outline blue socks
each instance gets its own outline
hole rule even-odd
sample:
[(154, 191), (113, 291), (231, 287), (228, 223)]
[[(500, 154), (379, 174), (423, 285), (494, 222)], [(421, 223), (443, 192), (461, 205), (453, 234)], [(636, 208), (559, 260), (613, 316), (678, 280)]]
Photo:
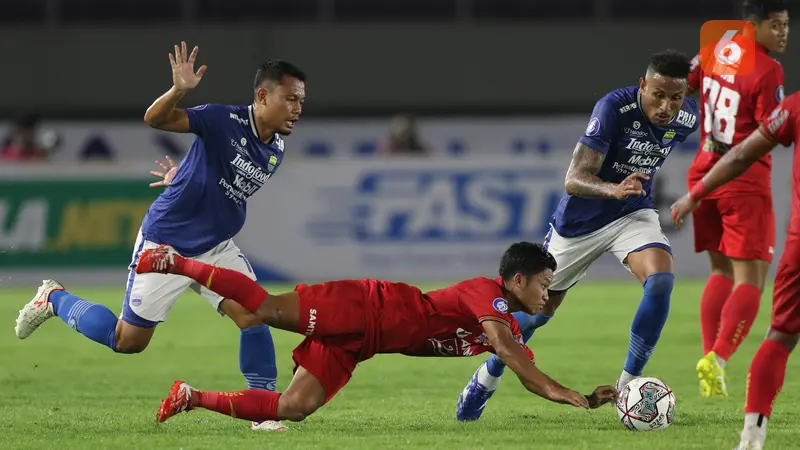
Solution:
[(674, 275), (670, 273), (656, 273), (648, 276), (644, 284), (644, 295), (634, 317), (630, 333), (630, 343), (626, 361), (624, 367), (625, 372), (634, 376), (640, 376), (652, 353), (659, 339), (662, 330), (666, 322), (669, 312), (670, 298), (674, 282)]
[(89, 302), (73, 295), (64, 290), (55, 290), (49, 295), (49, 300), (53, 307), (55, 314), (71, 327), (88, 338), (109, 348), (116, 351), (116, 327), (118, 319), (114, 313), (103, 305)]
[[(548, 323), (552, 316), (546, 316), (542, 314), (530, 315), (523, 312), (516, 312), (511, 315), (519, 322), (524, 342), (527, 342), (533, 335), (536, 329), (543, 326)], [(492, 355), (487, 361), (487, 371), (491, 376), (498, 377), (502, 375), (506, 366), (500, 358), (495, 355)]]
[(272, 336), (267, 325), (261, 325), (241, 330), (239, 359), (240, 363), (240, 369), (246, 380), (249, 389), (258, 389), (272, 391), (276, 391), (277, 370), (275, 352)]

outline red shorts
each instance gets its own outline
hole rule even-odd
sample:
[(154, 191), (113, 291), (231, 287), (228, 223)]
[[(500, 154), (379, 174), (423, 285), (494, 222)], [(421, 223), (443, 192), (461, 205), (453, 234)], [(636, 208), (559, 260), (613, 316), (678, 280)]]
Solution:
[(794, 237), (788, 236), (786, 241), (782, 256), (780, 260), (775, 278), (773, 297), (773, 304), (771, 324), (771, 328), (784, 333), (793, 334), (800, 334), (800, 237)]
[(363, 282), (348, 280), (298, 287), (298, 305), (299, 309), (298, 332), (309, 336), (292, 352), (296, 370), (298, 366), (304, 368), (320, 382), (326, 394), (326, 403), (343, 387), (348, 383), (357, 364), (363, 357), (363, 350), (366, 342), (365, 335), (369, 335), (365, 310), (365, 290)]
[(715, 251), (731, 258), (754, 260), (772, 261), (775, 243), (775, 230), (774, 215), (771, 197), (757, 195), (746, 195), (741, 196), (704, 199), (692, 214), (696, 252)]

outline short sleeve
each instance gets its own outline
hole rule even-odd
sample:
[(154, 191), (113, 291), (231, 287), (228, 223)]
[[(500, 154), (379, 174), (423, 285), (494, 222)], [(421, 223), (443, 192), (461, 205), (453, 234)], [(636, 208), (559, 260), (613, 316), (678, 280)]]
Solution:
[(759, 124), (764, 121), (784, 99), (784, 72), (782, 66), (776, 63), (773, 67), (760, 78), (757, 84), (758, 87), (755, 102), (755, 112), (754, 117)]
[(508, 302), (501, 296), (501, 292), (495, 281), (486, 279), (486, 281), (477, 285), (466, 291), (462, 292), (461, 297), (462, 303), (478, 321), (480, 323), (491, 320), (499, 322), (504, 324), (510, 328), (512, 328), (510, 317), (508, 313)]
[(612, 143), (616, 137), (618, 126), (618, 109), (617, 104), (607, 96), (597, 102), (595, 106), (586, 129), (579, 142), (603, 154), (607, 154)]
[(209, 104), (201, 105), (186, 110), (188, 116), (190, 132), (198, 136), (203, 137), (209, 129), (213, 120), (214, 115), (218, 112), (221, 107), (219, 105)]
[(798, 97), (794, 94), (784, 101), (779, 104), (762, 124), (760, 128), (764, 134), (771, 137), (784, 146), (790, 146), (794, 140), (797, 118), (797, 108), (796, 106)]
[(703, 76), (703, 72), (700, 63), (700, 56), (698, 53), (691, 61), (690, 72), (688, 78), (688, 85), (695, 91), (699, 91), (701, 84)]

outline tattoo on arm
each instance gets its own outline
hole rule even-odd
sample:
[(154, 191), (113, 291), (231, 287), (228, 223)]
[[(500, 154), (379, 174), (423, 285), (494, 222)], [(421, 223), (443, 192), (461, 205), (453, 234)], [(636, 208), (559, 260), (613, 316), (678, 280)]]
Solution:
[(571, 163), (567, 172), (565, 183), (566, 192), (571, 195), (582, 197), (595, 198), (613, 198), (617, 184), (602, 181), (596, 174), (601, 168), (605, 158), (605, 155), (583, 144), (578, 143), (574, 151)]

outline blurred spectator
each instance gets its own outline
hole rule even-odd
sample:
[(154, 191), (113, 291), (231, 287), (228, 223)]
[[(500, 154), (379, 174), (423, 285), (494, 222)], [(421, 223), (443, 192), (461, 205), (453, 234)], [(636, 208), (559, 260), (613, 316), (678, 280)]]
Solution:
[(38, 116), (34, 114), (26, 114), (20, 116), (14, 120), (11, 132), (0, 150), (0, 159), (7, 161), (41, 161), (46, 160), (51, 150), (57, 146), (58, 142), (57, 136), (42, 142), (37, 137), (37, 128), (39, 120)]
[(429, 148), (420, 138), (416, 125), (416, 121), (413, 115), (407, 114), (402, 114), (395, 117), (392, 121), (389, 139), (386, 148), (386, 152), (390, 154), (415, 155), (424, 155), (429, 153)]

